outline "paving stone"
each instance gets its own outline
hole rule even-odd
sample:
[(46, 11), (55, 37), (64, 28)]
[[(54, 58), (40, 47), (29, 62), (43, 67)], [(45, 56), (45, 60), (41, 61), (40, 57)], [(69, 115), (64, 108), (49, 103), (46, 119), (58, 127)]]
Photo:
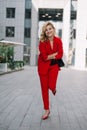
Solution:
[(87, 130), (87, 71), (79, 71), (67, 68), (64, 68), (60, 71), (58, 80), (57, 85), (57, 93), (54, 97), (50, 90), (50, 111), (51, 111), (50, 115), (48, 119), (44, 121), (41, 118), (42, 115), (44, 111), (43, 109), (43, 105), (42, 101), (40, 84), (38, 75), (37, 71), (37, 67), (33, 67), (25, 66), (25, 69), (21, 71), (0, 76), (0, 130)]

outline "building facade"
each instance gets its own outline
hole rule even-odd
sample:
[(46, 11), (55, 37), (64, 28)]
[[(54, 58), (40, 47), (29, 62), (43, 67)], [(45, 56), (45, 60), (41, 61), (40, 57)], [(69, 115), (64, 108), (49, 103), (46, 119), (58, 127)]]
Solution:
[(29, 55), (30, 47), (30, 32), (31, 28), (30, 30), (31, 24), (31, 0), (0, 0), (0, 39), (4, 39), (5, 40), (17, 42), (26, 43), (26, 45), (23, 49), (23, 47), (14, 47), (14, 60), (23, 60), (23, 55), (24, 57), (24, 61), (25, 59), (28, 64), (29, 64), (29, 59), (30, 53)]
[(32, 65), (37, 65), (38, 47), (40, 32), (40, 30), (44, 22), (49, 20), (49, 21), (53, 22), (56, 28), (57, 35), (60, 36), (63, 42), (64, 54), (64, 60), (67, 66), (73, 67), (80, 70), (86, 70), (87, 66), (87, 21), (86, 14), (87, 16), (86, 5), (86, 0), (84, 0), (84, 4), (82, 0), (34, 0), (0, 0), (0, 39), (2, 39), (19, 42), (25, 43), (26, 45), (23, 50), (23, 47), (15, 47), (15, 56), (16, 58), (21, 57), (22, 54), (27, 64)]

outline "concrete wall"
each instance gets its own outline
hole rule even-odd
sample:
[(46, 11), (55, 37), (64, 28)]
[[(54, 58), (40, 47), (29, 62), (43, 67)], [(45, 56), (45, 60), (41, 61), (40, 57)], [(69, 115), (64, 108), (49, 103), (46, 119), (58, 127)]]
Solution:
[(83, 0), (79, 0), (78, 2), (77, 13), (77, 30), (76, 37), (77, 35), (76, 42), (76, 48), (75, 63), (75, 68), (77, 69), (84, 70), (85, 69), (86, 55), (87, 41), (87, 13), (86, 9), (87, 11), (87, 6), (86, 5), (87, 1), (85, 0), (84, 1), (83, 3)]
[[(0, 3), (0, 39), (3, 39), (16, 42), (22, 42), (23, 44), (24, 40), (24, 27), (25, 11), (25, 0), (1, 0)], [(15, 54), (14, 55), (15, 59), (22, 60), (23, 60), (23, 47), (15, 47), (14, 50)], [(13, 37), (6, 37), (5, 34), (6, 26), (14, 26), (15, 28), (15, 36)], [(6, 8), (15, 8), (15, 18), (6, 18)]]
[[(38, 35), (38, 8), (58, 8), (56, 9), (61, 8), (65, 8), (66, 6), (69, 8), (65, 10), (67, 10), (66, 12), (66, 14), (68, 10), (68, 14), (69, 16), (69, 10), (70, 12), (69, 6), (67, 6), (67, 3), (67, 2), (71, 0), (53, 0), (55, 1), (51, 0), (32, 0), (32, 16), (31, 31), (31, 51), (30, 64), (32, 65), (36, 65), (37, 49)], [(64, 33), (64, 38), (66, 34), (67, 35), (69, 34), (67, 32), (67, 34)], [(67, 27), (69, 23), (69, 22), (68, 20)], [(69, 36), (66, 37), (68, 38)], [(68, 39), (66, 40), (68, 41)], [(68, 44), (68, 42), (66, 43)]]

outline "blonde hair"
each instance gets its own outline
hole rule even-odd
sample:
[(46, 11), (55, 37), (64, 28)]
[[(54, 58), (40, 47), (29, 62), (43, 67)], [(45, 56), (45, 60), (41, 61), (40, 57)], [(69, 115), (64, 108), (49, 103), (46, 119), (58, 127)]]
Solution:
[(40, 37), (40, 41), (42, 41), (43, 42), (48, 40), (48, 36), (47, 38), (45, 31), (46, 33), (46, 28), (49, 24), (54, 30), (54, 36), (55, 34), (55, 29), (54, 25), (50, 22), (47, 22), (43, 25), (42, 30)]

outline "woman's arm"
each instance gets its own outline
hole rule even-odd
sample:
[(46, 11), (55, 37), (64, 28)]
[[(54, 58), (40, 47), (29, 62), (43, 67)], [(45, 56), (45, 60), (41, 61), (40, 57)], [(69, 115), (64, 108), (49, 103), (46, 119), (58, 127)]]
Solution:
[(55, 59), (55, 58), (58, 53), (57, 52), (49, 55), (48, 56), (45, 48), (45, 44), (40, 42), (39, 46), (39, 50), (42, 58), (44, 61), (49, 61), (47, 60)]
[(48, 54), (47, 60), (55, 59), (55, 57), (58, 53), (57, 52), (49, 55)]
[(46, 49), (46, 48), (44, 43), (40, 42), (39, 47), (40, 54), (43, 60), (46, 61), (53, 59), (55, 59), (58, 53), (59, 52), (52, 53), (54, 54), (49, 54), (48, 56)]
[(63, 54), (63, 49), (62, 42), (60, 38), (58, 38), (58, 43), (57, 41), (58, 45), (58, 53), (55, 57), (55, 59), (59, 59), (62, 58)]

